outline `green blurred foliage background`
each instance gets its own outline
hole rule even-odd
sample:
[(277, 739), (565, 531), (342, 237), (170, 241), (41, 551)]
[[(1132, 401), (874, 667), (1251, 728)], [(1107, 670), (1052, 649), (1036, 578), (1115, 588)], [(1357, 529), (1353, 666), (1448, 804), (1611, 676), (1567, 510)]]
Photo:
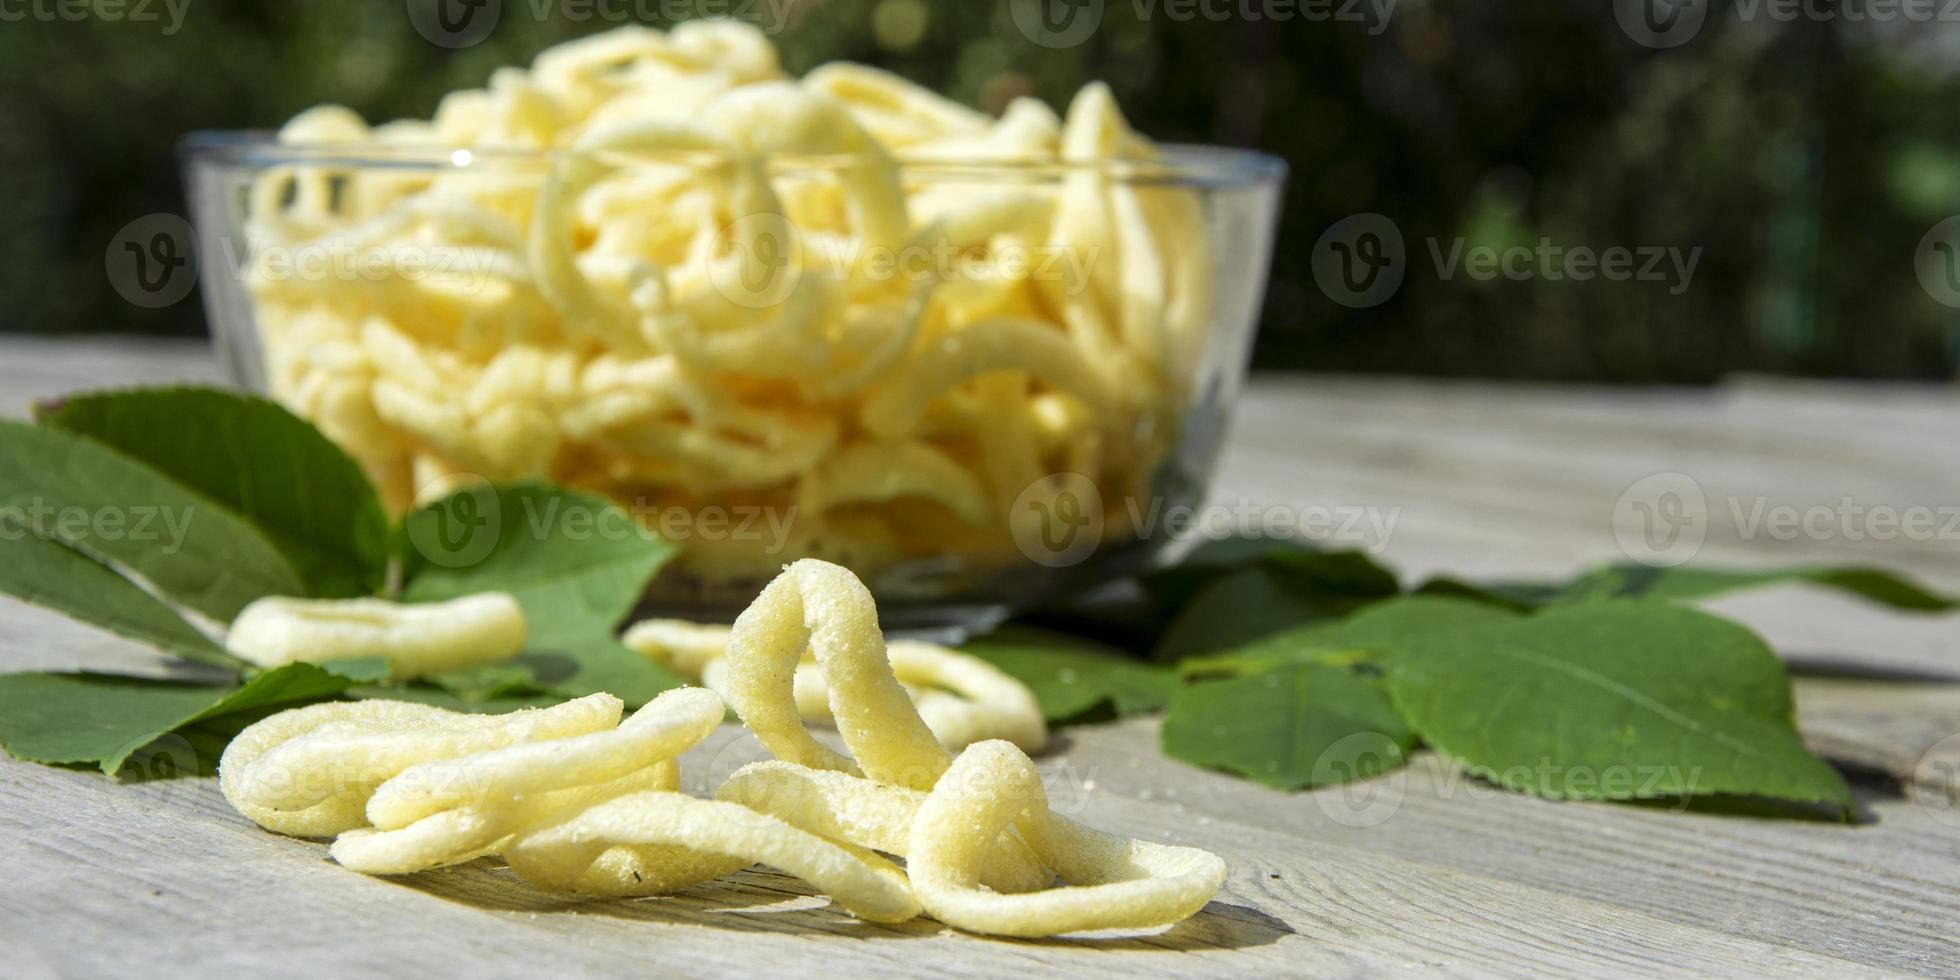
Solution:
[[(792, 72), (838, 58), (877, 64), (991, 110), (1026, 92), (1061, 106), (1084, 81), (1107, 79), (1140, 129), (1161, 139), (1253, 146), (1285, 158), (1292, 167), (1257, 357), (1261, 366), (1568, 380), (1702, 382), (1741, 370), (1858, 377), (1951, 378), (1960, 362), (1960, 312), (1935, 302), (1917, 280), (1912, 254), (1927, 230), (1960, 206), (1960, 23), (1748, 18), (1717, 2), (1693, 42), (1664, 51), (1633, 43), (1601, 0), (1401, 0), (1383, 24), (1242, 14), (1239, 0), (1174, 17), (1165, 0), (1105, 0), (1101, 27), (1079, 47), (1055, 50), (1029, 41), (1002, 0), (755, 0), (751, 15), (783, 26), (776, 39)], [(146, 0), (157, 22), (36, 16), (59, 0), (8, 0), (19, 16), (0, 25), (0, 330), (198, 335), (205, 330), (196, 297), (158, 311), (124, 304), (104, 281), (103, 251), (125, 222), (154, 211), (183, 211), (172, 145), (193, 128), (271, 127), (319, 101), (344, 102), (374, 121), (429, 114), (443, 91), (481, 84), (493, 67), (620, 21), (554, 0), (508, 0), (489, 39), (457, 52), (428, 43), (412, 29), (402, 0), (186, 0), (174, 34), (163, 0)], [(1439, 278), (1426, 256), (1429, 237), (1478, 244), (1701, 247), (1694, 280), (1677, 296), (1663, 283)], [(1330, 302), (1315, 285), (1308, 257), (1319, 235), (1341, 217), (1372, 210), (1395, 219), (1409, 244), (1410, 275), (1388, 303), (1357, 311)], [(623, 0), (601, 9), (660, 17), (681, 4)]]

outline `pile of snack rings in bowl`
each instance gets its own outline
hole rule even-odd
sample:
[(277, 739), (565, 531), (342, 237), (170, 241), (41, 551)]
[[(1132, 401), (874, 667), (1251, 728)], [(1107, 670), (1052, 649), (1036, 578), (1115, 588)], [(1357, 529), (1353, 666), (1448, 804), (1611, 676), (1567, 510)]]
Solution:
[[(660, 695), (621, 721), (621, 701), (605, 693), (505, 715), (469, 715), (410, 702), (379, 700), (323, 703), (276, 713), (243, 730), (222, 755), (219, 786), (234, 808), (270, 831), (330, 839), (333, 859), (352, 870), (375, 875), (409, 874), (493, 857), (537, 888), (600, 898), (668, 894), (760, 863), (804, 880), (854, 917), (890, 924), (925, 915), (966, 932), (1024, 937), (1164, 927), (1200, 911), (1223, 886), (1227, 865), (1210, 851), (1110, 836), (1052, 812), (1033, 761), (1015, 741), (990, 737), (964, 745), (929, 726), (888, 659), (872, 595), (842, 567), (808, 558), (793, 564), (769, 585), (697, 662), (725, 662), (721, 690), (683, 686)], [(679, 756), (714, 731), (730, 706), (774, 759), (742, 767), (707, 800), (680, 792)], [(821, 680), (824, 703), (848, 756), (812, 737), (799, 704), (799, 675), (807, 668)], [(1043, 733), (1038, 712), (1031, 727), (1008, 728), (1038, 750)], [(996, 720), (973, 725), (968, 735), (1000, 729)]]
[[(1156, 147), (1129, 128), (1106, 85), (1087, 85), (1061, 115), (1034, 98), (1016, 98), (996, 119), (875, 68), (837, 62), (791, 79), (758, 29), (730, 21), (693, 21), (663, 33), (634, 25), (565, 44), (444, 98), (432, 118), (371, 125), (341, 106), (308, 109), (279, 132), (296, 157), (259, 172), (250, 184), (246, 284), (272, 395), (317, 424), (360, 462), (396, 513), (477, 480), (540, 478), (634, 502), (652, 514), (737, 506), (794, 513), (785, 541), (766, 546), (740, 536), (691, 540), (671, 573), (731, 596), (750, 594), (790, 557), (825, 557), (867, 575), (939, 555), (978, 570), (1016, 566), (1015, 523), (1042, 519), (1025, 495), (1052, 493), (1061, 474), (1082, 475), (1109, 501), (1146, 497), (1179, 432), (1215, 289), (1200, 199), (1190, 190), (1147, 175), (1169, 171)], [(310, 250), (360, 253), (362, 275), (299, 275), (289, 257)], [(428, 146), (458, 148), (441, 167), (362, 165)], [(1125, 508), (1110, 506), (1106, 541), (1134, 537)]]

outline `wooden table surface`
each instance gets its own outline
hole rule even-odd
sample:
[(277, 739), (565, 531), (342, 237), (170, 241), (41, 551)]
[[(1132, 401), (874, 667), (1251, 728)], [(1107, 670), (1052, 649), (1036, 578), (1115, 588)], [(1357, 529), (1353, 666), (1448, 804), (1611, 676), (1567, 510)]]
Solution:
[[(449, 973), (504, 976), (722, 973), (995, 974), (1053, 968), (1084, 974), (1358, 974), (1439, 969), (1454, 973), (1960, 974), (1960, 639), (1960, 617), (1907, 617), (1807, 589), (1781, 588), (1725, 598), (1711, 605), (1758, 628), (1803, 672), (1796, 685), (1805, 737), (1854, 776), (1864, 822), (1842, 825), (1679, 814), (1634, 806), (1530, 800), (1460, 778), (1426, 752), (1408, 770), (1366, 785), (1291, 795), (1169, 761), (1156, 751), (1154, 719), (1070, 729), (1043, 761), (1060, 808), (1112, 831), (1216, 849), (1233, 868), (1222, 895), (1201, 914), (1163, 934), (1103, 943), (1002, 941), (954, 934), (925, 919), (892, 928), (861, 923), (832, 911), (791, 878), (753, 871), (667, 899), (577, 904), (534, 891), (494, 868), (471, 866), (389, 881), (341, 871), (320, 846), (264, 833), (228, 809), (210, 779), (119, 785), (99, 775), (0, 760), (0, 975)], [(1613, 528), (1629, 488), (1655, 473), (1684, 473), (1705, 497), (1708, 533), (1698, 559), (1714, 564), (1868, 561), (1911, 572), (1945, 591), (1960, 591), (1960, 539), (1876, 542), (1828, 525), (1783, 541), (1750, 517), (1766, 507), (1949, 507), (1960, 502), (1960, 391), (1751, 381), (1711, 391), (1610, 390), (1310, 377), (1260, 380), (1244, 399), (1215, 493), (1219, 502), (1323, 506), (1394, 522), (1367, 542), (1412, 578), (1444, 570), (1470, 576), (1558, 575), (1622, 555)], [(86, 387), (216, 377), (201, 345), (0, 339), (0, 410), (16, 415), (28, 400)], [(158, 673), (153, 654), (0, 598), (0, 671), (77, 667)], [(729, 726), (683, 761), (695, 791), (759, 753), (748, 736)]]

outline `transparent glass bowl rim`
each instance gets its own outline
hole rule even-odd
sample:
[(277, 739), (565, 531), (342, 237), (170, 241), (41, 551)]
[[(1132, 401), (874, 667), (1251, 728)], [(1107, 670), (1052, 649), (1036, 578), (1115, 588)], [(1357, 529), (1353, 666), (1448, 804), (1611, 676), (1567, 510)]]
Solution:
[[(1282, 159), (1252, 150), (1209, 145), (1165, 144), (1156, 159), (1111, 159), (1044, 161), (926, 156), (892, 158), (907, 180), (1053, 182), (1074, 174), (1094, 173), (1118, 183), (1224, 189), (1275, 184), (1285, 178), (1288, 166)], [(177, 148), (188, 164), (209, 163), (253, 169), (306, 165), (366, 170), (463, 171), (472, 169), (546, 173), (568, 151), (377, 142), (283, 143), (266, 130), (205, 130), (185, 136)], [(775, 156), (768, 161), (774, 174), (848, 170), (873, 159), (862, 154)], [(613, 161), (624, 167), (647, 165), (710, 167), (720, 162), (714, 154), (695, 151), (618, 154)]]

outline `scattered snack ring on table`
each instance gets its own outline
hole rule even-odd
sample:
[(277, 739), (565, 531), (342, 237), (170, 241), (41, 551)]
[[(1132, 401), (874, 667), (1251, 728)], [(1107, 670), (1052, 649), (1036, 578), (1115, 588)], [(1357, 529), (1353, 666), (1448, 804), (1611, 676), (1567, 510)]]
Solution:
[[(907, 868), (922, 904), (941, 922), (974, 932), (1029, 937), (1114, 928), (1145, 928), (1173, 923), (1199, 911), (1223, 885), (1228, 870), (1220, 857), (1204, 850), (1114, 837), (1051, 814), (1041, 780), (1031, 760), (1008, 742), (992, 741), (969, 746), (929, 794), (912, 821)], [(1012, 826), (1035, 852), (1068, 885), (1028, 893), (1002, 894), (980, 887), (994, 854), (993, 839)]]
[[(728, 702), (761, 743), (779, 758), (814, 768), (842, 771), (917, 789), (929, 789), (953, 758), (926, 726), (890, 666), (872, 595), (849, 570), (813, 558), (790, 564), (734, 622), (726, 655), (729, 669)], [(832, 720), (855, 761), (817, 742), (804, 726), (794, 696), (794, 674), (806, 651), (813, 656), (826, 684)]]
[(323, 703), (276, 713), (246, 728), (228, 744), (219, 764), (220, 788), (233, 807), (268, 829), (296, 836), (331, 836), (368, 825), (365, 812), (369, 796), (385, 781), (416, 763), (463, 756), (528, 741), (561, 738), (603, 730), (616, 724), (623, 708), (619, 699), (608, 694), (596, 694), (554, 706), (496, 715), (467, 714), (409, 702), (380, 700)]
[(517, 833), (576, 815), (587, 807), (631, 791), (677, 789), (679, 771), (672, 760), (714, 730), (726, 712), (720, 697), (703, 689), (683, 688), (662, 694), (615, 728), (558, 739), (512, 745), (458, 758), (435, 760), (406, 768), (378, 787), (367, 803), (366, 816), (375, 829), (344, 833), (333, 845), (334, 858), (350, 868), (370, 873), (405, 873), (469, 860)]
[[(819, 770), (771, 759), (746, 766), (732, 774), (717, 791), (716, 798), (742, 804), (780, 818), (794, 826), (831, 838), (901, 857), (907, 854), (911, 825), (926, 796), (925, 792), (873, 781), (832, 770)], [(1003, 832), (998, 839), (998, 850), (982, 874), (983, 883), (999, 892), (1024, 892), (1046, 887), (1054, 877), (1017, 836)]]
[(657, 845), (701, 854), (725, 856), (739, 867), (759, 862), (800, 877), (826, 892), (850, 913), (872, 921), (897, 922), (913, 918), (921, 910), (901, 869), (863, 848), (811, 834), (768, 815), (737, 804), (700, 799), (677, 793), (640, 793), (601, 804), (560, 825), (530, 834), (516, 842), (509, 853), (513, 870), (529, 878), (543, 877), (539, 865), (556, 864), (577, 875), (605, 850), (615, 846)]
[[(952, 751), (986, 739), (1007, 739), (1031, 754), (1045, 748), (1048, 731), (1038, 703), (1028, 687), (982, 659), (937, 644), (896, 639), (885, 644), (892, 670), (938, 741)], [(681, 675), (728, 697), (728, 664), (725, 658), (731, 627), (669, 619), (648, 619), (631, 625), (621, 639), (627, 646)], [(828, 688), (814, 659), (806, 654), (795, 670), (793, 689), (798, 712), (807, 721), (832, 721)]]
[(392, 678), (402, 680), (509, 660), (522, 650), (527, 634), (525, 619), (516, 599), (507, 593), (486, 592), (434, 603), (400, 603), (378, 598), (328, 600), (281, 597), (263, 597), (248, 604), (230, 624), (225, 641), (228, 652), (263, 668), (297, 662), (320, 663), (339, 659), (379, 656), (389, 659)]
[[(537, 888), (590, 896), (641, 896), (677, 891), (760, 863), (796, 876), (832, 898), (841, 910), (872, 922), (902, 922), (923, 912), (958, 930), (1023, 937), (1165, 926), (1196, 913), (1223, 887), (1226, 864), (1209, 851), (1112, 837), (1052, 813), (1034, 761), (1008, 740), (979, 740), (954, 756), (935, 738), (894, 671), (902, 644), (885, 645), (868, 592), (842, 567), (806, 559), (787, 567), (727, 633), (723, 652), (711, 649), (719, 635), (664, 625), (697, 665), (723, 665), (734, 708), (778, 759), (749, 765), (730, 775), (710, 801), (679, 792), (679, 756), (711, 734), (726, 716), (722, 696), (701, 687), (666, 691), (622, 722), (620, 702), (606, 694), (504, 716), (470, 716), (403, 702), (328, 703), (276, 713), (246, 729), (225, 753), (220, 783), (235, 808), (268, 829), (301, 836), (337, 836), (330, 852), (344, 867), (372, 874), (408, 874), (493, 856)], [(819, 744), (802, 728), (793, 687), (805, 653), (813, 657), (830, 710), (855, 760)], [(965, 690), (986, 687), (938, 661), (913, 675)]]

